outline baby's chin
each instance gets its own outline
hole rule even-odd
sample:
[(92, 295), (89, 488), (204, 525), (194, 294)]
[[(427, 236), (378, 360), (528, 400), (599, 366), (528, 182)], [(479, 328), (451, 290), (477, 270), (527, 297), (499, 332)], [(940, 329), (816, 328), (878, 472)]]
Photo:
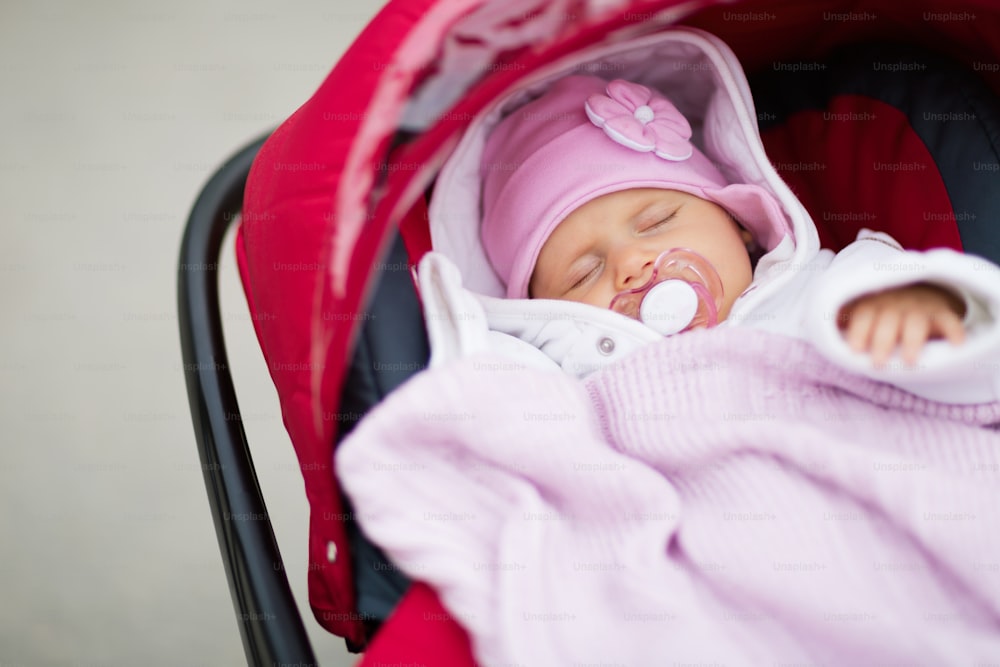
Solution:
[(721, 323), (727, 320), (731, 312), (733, 304), (723, 304), (723, 306), (720, 310), (717, 316), (717, 323)]

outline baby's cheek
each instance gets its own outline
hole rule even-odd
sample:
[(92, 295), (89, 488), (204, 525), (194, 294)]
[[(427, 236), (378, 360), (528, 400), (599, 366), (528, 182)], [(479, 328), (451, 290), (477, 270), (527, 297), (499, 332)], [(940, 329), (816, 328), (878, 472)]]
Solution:
[(605, 286), (599, 285), (591, 289), (582, 297), (575, 300), (602, 308), (609, 308), (612, 300), (615, 295), (611, 289)]

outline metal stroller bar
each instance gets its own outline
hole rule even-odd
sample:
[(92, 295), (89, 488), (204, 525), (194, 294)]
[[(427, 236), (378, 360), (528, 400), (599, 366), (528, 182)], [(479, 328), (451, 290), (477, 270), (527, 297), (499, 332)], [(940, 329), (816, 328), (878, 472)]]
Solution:
[(267, 135), (263, 136), (236, 153), (208, 180), (192, 208), (182, 241), (178, 271), (178, 311), (184, 373), (192, 418), (213, 518), (248, 664), (269, 666), (277, 664), (316, 665), (316, 660), (288, 581), (255, 472), (242, 423), (226, 354), (219, 306), (217, 274), (220, 251), (226, 231), (242, 207), (244, 189), (251, 164)]

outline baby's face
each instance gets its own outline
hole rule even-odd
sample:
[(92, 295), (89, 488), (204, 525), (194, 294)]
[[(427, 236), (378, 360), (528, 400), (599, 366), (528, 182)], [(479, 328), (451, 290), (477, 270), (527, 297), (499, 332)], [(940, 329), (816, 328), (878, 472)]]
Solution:
[(741, 230), (725, 209), (707, 200), (679, 191), (649, 188), (620, 191), (595, 198), (575, 210), (558, 225), (542, 247), (528, 288), (531, 298), (544, 298), (576, 301), (607, 308), (618, 293), (644, 284), (650, 276), (655, 259), (664, 251), (675, 248), (688, 248), (700, 254), (712, 264), (722, 280), (724, 291), (723, 302), (719, 310), (719, 321), (725, 319), (735, 301), (752, 282), (752, 267)]

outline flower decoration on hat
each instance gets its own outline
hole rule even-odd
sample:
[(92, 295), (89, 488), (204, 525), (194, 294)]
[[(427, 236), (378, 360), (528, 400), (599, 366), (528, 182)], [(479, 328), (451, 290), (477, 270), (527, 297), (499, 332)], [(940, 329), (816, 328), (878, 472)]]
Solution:
[(606, 95), (592, 95), (585, 101), (585, 111), (591, 122), (605, 132), (615, 142), (640, 152), (652, 152), (660, 158), (673, 161), (681, 161), (690, 158), (693, 152), (690, 138), (693, 133), (687, 120), (670, 101), (647, 87), (619, 79), (610, 82), (606, 88)]

